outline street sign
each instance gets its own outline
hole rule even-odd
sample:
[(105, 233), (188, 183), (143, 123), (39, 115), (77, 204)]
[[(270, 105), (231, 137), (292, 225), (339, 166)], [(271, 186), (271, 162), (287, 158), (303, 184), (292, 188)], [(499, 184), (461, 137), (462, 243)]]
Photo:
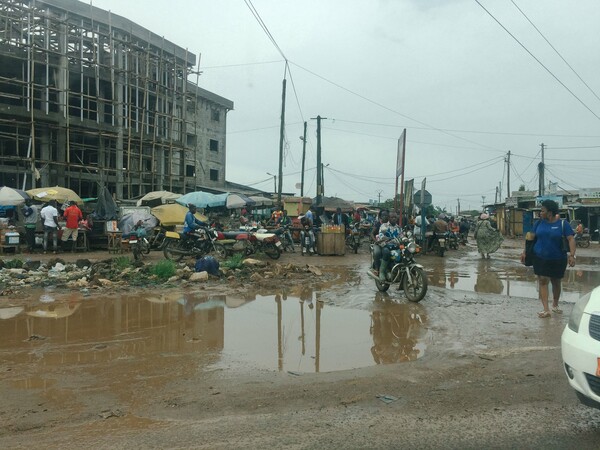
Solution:
[[(424, 200), (423, 204), (424, 206), (428, 206), (432, 204), (432, 196), (426, 189), (424, 192)], [(421, 190), (418, 190), (413, 196), (413, 200), (415, 204), (415, 205), (420, 206), (421, 204)]]

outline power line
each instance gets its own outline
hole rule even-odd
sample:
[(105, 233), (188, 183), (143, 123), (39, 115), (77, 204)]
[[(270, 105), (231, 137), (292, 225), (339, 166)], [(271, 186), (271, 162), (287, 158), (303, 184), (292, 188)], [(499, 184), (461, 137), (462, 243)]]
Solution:
[(534, 55), (493, 15), (481, 4), (479, 0), (474, 0), (480, 7), (510, 35), (529, 55), (533, 58), (560, 84), (591, 113), (598, 119), (600, 120), (600, 116), (599, 116), (593, 111), (574, 93), (551, 71)]
[(529, 18), (519, 7), (514, 0), (511, 0), (512, 3), (517, 9), (526, 19), (540, 35), (548, 44), (563, 61), (571, 70), (578, 78), (588, 89), (599, 101), (600, 99), (593, 89), (587, 84), (575, 70), (566, 60), (561, 54), (550, 42), (531, 20)]
[[(581, 138), (600, 138), (600, 135), (569, 135), (561, 134), (539, 133), (528, 133), (506, 132), (500, 132), (476, 130), (448, 129), (444, 129), (440, 128), (439, 130), (457, 133), (468, 133), (481, 134), (498, 135), (521, 136), (548, 137), (558, 137)], [(335, 118), (333, 122), (337, 121), (341, 122), (368, 125), (387, 127), (402, 129), (404, 128), (416, 130), (433, 130), (428, 127), (419, 127), (404, 125), (400, 125), (370, 122), (358, 121)]]
[(262, 65), (278, 63), (284, 62), (286, 60), (276, 60), (272, 61), (256, 62), (244, 63), (232, 64), (224, 65), (210, 66), (206, 66), (202, 67), (203, 72), (204, 71), (210, 69), (228, 68), (233, 67), (239, 67), (255, 65)]
[(397, 111), (378, 102), (353, 91), (310, 70), (290, 60), (290, 63), (318, 78), (342, 90), (383, 109), (420, 124), (430, 129), (438, 131), (459, 140), (465, 141), (478, 146), (495, 150), (500, 151), (504, 154), (504, 150), (500, 150), (493, 147), (470, 140), (453, 134), (413, 118)]
[(277, 50), (287, 63), (288, 60), (277, 43), (266, 25), (262, 19), (260, 15), (254, 6), (251, 0), (244, 0), (244, 1), (257, 21), (272, 43)]

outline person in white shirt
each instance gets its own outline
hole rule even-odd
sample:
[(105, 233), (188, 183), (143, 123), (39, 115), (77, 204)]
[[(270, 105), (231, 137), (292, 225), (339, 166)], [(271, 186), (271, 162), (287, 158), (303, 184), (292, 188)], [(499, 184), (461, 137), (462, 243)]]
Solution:
[(49, 236), (52, 235), (53, 241), (53, 252), (57, 254), (58, 246), (58, 231), (60, 228), (58, 222), (58, 211), (56, 207), (56, 201), (52, 200), (39, 212), (43, 223), (44, 233), (44, 238), (43, 243), (44, 253), (47, 253)]

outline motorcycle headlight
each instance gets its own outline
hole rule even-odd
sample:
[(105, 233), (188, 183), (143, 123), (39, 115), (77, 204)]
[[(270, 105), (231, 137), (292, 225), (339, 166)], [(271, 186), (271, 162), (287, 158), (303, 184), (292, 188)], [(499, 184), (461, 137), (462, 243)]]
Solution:
[(410, 253), (415, 253), (417, 250), (417, 245), (413, 242), (412, 242), (408, 244), (407, 249)]
[(584, 296), (579, 299), (573, 308), (573, 309), (569, 318), (568, 327), (574, 332), (578, 333), (580, 323), (586, 307), (591, 297), (591, 292)]

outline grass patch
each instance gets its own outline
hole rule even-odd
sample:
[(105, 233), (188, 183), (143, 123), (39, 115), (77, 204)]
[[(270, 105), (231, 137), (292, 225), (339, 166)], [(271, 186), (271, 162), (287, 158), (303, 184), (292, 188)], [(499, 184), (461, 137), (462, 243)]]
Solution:
[(239, 269), (243, 267), (243, 263), (244, 255), (240, 253), (236, 253), (233, 255), (228, 259), (223, 262), (222, 265), (223, 266), (229, 269)]
[(159, 261), (156, 265), (154, 265), (151, 270), (151, 274), (156, 275), (159, 279), (164, 280), (169, 278), (175, 275), (177, 270), (176, 263), (167, 259)]
[(120, 256), (113, 259), (113, 268), (119, 271), (122, 271), (127, 268), (131, 267), (131, 261), (128, 257), (124, 256)]
[(4, 261), (4, 267), (8, 269), (18, 268), (22, 268), (23, 266), (23, 261), (19, 259), (11, 259), (13, 260), (8, 260)]

